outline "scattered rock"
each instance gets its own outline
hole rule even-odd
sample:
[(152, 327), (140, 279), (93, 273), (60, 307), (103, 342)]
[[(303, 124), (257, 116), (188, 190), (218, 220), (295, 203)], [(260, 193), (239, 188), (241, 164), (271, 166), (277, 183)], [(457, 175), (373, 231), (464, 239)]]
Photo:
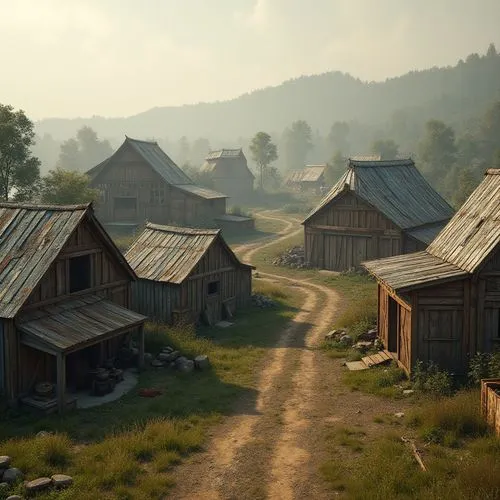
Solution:
[(159, 355), (158, 353), (157, 359), (163, 362), (169, 362), (170, 360), (170, 353), (166, 353), (162, 352)]
[(262, 308), (271, 308), (276, 306), (276, 302), (271, 299), (270, 298), (263, 295), (257, 294), (253, 294), (251, 298), (252, 300), (252, 304), (257, 307)]
[(300, 246), (296, 246), (286, 250), (280, 255), (273, 260), (273, 265), (280, 266), (284, 266), (298, 269), (303, 268), (307, 268), (311, 267), (309, 263), (305, 261), (305, 252), (304, 247)]
[(198, 355), (194, 360), (195, 367), (200, 370), (206, 370), (210, 367), (210, 363), (207, 355)]
[(175, 368), (176, 366), (175, 362), (171, 362), (169, 366), (171, 368)]
[(49, 488), (52, 484), (52, 479), (47, 477), (41, 477), (43, 478), (39, 478), (32, 481), (26, 482), (25, 487), (27, 492), (29, 493), (33, 493), (41, 491)]
[(363, 352), (369, 350), (373, 345), (373, 343), (369, 341), (359, 341), (352, 347), (355, 349)]
[(156, 368), (160, 368), (165, 366), (164, 362), (160, 360), (156, 359), (155, 359), (151, 361), (151, 366)]
[(167, 346), (162, 349), (162, 352), (167, 353), (167, 354), (173, 352), (174, 350), (175, 349), (170, 346)]
[(0, 469), (5, 469), (9, 468), (10, 462), (11, 462), (11, 458), (8, 456), (0, 456)]
[(378, 338), (374, 340), (374, 347), (375, 349), (380, 350), (384, 349), (384, 346), (382, 341)]
[(9, 468), (5, 470), (3, 474), (2, 481), (11, 484), (15, 483), (17, 481), (23, 477), (23, 473), (17, 468)]
[(407, 390), (403, 390), (403, 395), (407, 396), (412, 395), (415, 391), (411, 389), (405, 389)]
[(144, 355), (144, 360), (146, 363), (150, 363), (153, 359), (153, 355), (151, 353), (145, 352)]
[(176, 358), (175, 361), (176, 366), (178, 366), (185, 363), (187, 360), (188, 362), (188, 358), (187, 358), (183, 356), (180, 356)]
[(56, 488), (66, 488), (70, 486), (73, 482), (73, 478), (71, 476), (63, 474), (56, 474), (51, 477), (53, 484)]
[(339, 339), (339, 342), (343, 344), (344, 345), (349, 346), (353, 344), (353, 340), (351, 336), (347, 334), (343, 334)]
[(37, 432), (36, 437), (42, 438), (40, 437), (45, 437), (49, 436), (53, 434), (51, 431), (46, 431), (42, 430), (42, 431)]
[(171, 351), (168, 356), (169, 356), (168, 359), (169, 362), (176, 361), (176, 359), (180, 357), (180, 352), (178, 351)]
[(22, 500), (22, 497), (18, 495), (12, 495), (6, 498), (8, 499), (5, 500)]
[(363, 333), (358, 336), (358, 340), (369, 341), (374, 341), (377, 337), (378, 333), (378, 329), (374, 328), (367, 331), (368, 332)]
[(404, 417), (405, 413), (403, 412), (396, 412), (395, 414), (394, 412), (394, 417), (399, 418), (399, 419)]
[(187, 359), (186, 361), (177, 365), (178, 370), (184, 373), (189, 373), (193, 371), (194, 369), (194, 361), (192, 360)]

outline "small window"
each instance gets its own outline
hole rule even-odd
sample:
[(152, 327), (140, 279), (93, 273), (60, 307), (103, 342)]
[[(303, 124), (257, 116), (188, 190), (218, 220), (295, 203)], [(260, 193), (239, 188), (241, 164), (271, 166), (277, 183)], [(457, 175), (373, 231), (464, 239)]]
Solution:
[(219, 291), (219, 282), (217, 281), (212, 282), (208, 283), (208, 291), (207, 289), (208, 295), (214, 295), (218, 293)]
[(91, 255), (84, 255), (79, 257), (69, 258), (69, 271), (70, 293), (73, 293), (87, 289), (91, 287)]

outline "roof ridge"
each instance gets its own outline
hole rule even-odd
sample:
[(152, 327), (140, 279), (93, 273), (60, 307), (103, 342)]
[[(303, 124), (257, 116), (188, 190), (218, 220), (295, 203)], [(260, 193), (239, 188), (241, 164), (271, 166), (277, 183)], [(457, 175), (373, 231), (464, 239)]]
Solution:
[(414, 161), (410, 158), (404, 159), (382, 160), (357, 160), (350, 158), (348, 160), (349, 168), (354, 167), (368, 167), (372, 168), (394, 166), (404, 166), (415, 165)]
[(170, 232), (179, 234), (204, 235), (217, 235), (222, 231), (219, 229), (191, 228), (157, 224), (151, 222), (147, 222), (145, 227), (148, 229), (152, 229), (161, 231), (166, 232)]
[(92, 202), (84, 204), (68, 205), (44, 204), (25, 203), (13, 202), (0, 202), (0, 208), (10, 208), (15, 209), (20, 208), (28, 210), (41, 210), (64, 211), (69, 211), (86, 210), (92, 207)]
[(127, 140), (135, 142), (139, 142), (148, 144), (157, 145), (158, 145), (158, 143), (155, 139), (155, 141), (151, 141), (140, 139), (135, 139), (125, 135), (126, 139)]

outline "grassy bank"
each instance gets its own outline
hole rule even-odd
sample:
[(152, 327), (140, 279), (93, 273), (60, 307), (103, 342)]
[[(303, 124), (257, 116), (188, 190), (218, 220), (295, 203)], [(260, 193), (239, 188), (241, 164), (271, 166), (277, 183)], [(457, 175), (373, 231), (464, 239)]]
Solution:
[[(293, 316), (298, 297), (288, 292), (273, 295), (278, 305), (275, 309), (258, 310), (251, 308), (238, 314), (234, 325), (226, 329), (201, 329), (196, 332), (191, 327), (172, 329), (156, 324), (148, 324), (146, 340), (148, 349), (154, 352), (163, 346), (170, 345), (188, 355), (208, 354), (212, 367), (209, 371), (184, 374), (169, 369), (147, 370), (140, 375), (138, 387), (118, 401), (96, 408), (69, 413), (62, 418), (57, 416), (39, 417), (12, 413), (0, 423), (0, 454), (8, 454), (29, 479), (56, 473), (68, 473), (74, 477), (75, 485), (67, 492), (44, 494), (38, 498), (109, 499), (113, 498), (134, 499), (162, 498), (173, 483), (171, 469), (188, 455), (204, 446), (207, 430), (223, 416), (234, 412), (234, 403), (242, 397), (252, 400), (256, 398), (257, 375), (268, 348), (275, 344), (278, 335), (289, 319)], [(154, 388), (162, 393), (154, 398), (140, 398), (138, 392), (142, 388)], [(36, 433), (43, 430), (52, 434), (37, 437)]]

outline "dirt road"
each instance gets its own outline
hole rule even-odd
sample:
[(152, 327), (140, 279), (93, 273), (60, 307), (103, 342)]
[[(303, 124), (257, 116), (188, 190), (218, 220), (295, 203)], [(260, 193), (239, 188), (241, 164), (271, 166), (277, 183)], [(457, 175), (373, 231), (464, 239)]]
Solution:
[[(319, 475), (319, 469), (326, 456), (325, 436), (331, 426), (340, 423), (373, 426), (372, 418), (363, 412), (367, 407), (384, 413), (391, 404), (359, 393), (353, 399), (339, 380), (343, 369), (339, 362), (327, 358), (323, 352), (317, 349), (324, 335), (332, 325), (340, 303), (340, 298), (334, 290), (323, 286), (278, 275), (259, 272), (261, 278), (286, 286), (293, 286), (303, 294), (302, 308), (282, 333), (276, 346), (270, 349), (258, 383), (258, 396), (256, 401), (243, 401), (236, 407), (234, 415), (227, 418), (215, 431), (206, 451), (196, 455), (177, 470), (177, 485), (170, 497), (181, 499), (254, 499), (264, 498), (285, 500), (309, 498), (320, 499), (332, 498), (332, 492), (327, 490)], [(239, 246), (239, 253), (246, 262), (251, 262), (256, 252), (301, 230), (294, 222), (283, 220), (287, 227), (271, 241)], [(262, 216), (277, 218), (268, 214)]]

